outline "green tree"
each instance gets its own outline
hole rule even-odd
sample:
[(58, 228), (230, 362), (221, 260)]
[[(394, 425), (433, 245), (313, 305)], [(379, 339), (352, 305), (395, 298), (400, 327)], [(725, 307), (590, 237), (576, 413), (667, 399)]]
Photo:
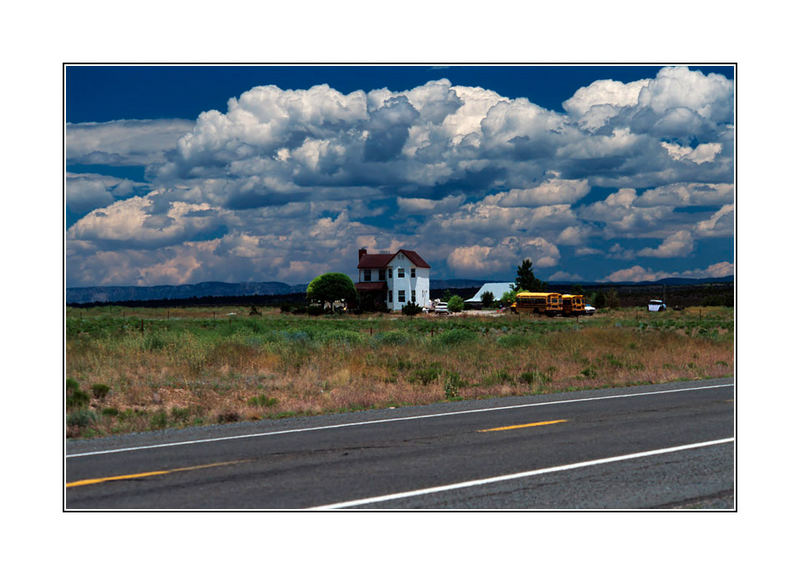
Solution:
[[(505, 307), (510, 307), (515, 301), (516, 297), (516, 293), (513, 289), (508, 291), (504, 292), (500, 300), (504, 308)], [(509, 286), (512, 287), (514, 286)]]
[(616, 308), (620, 307), (620, 300), (617, 292), (615, 288), (610, 288), (606, 294), (606, 301), (609, 308)]
[(448, 300), (447, 305), (449, 312), (458, 312), (463, 311), (464, 307), (464, 299), (457, 295), (454, 295)]
[(601, 290), (593, 294), (592, 302), (594, 307), (598, 308), (603, 308), (607, 305), (605, 292)]
[(491, 308), (495, 300), (494, 295), (491, 291), (485, 291), (481, 296), (481, 301), (482, 307), (487, 308)]
[(357, 300), (357, 293), (354, 285), (350, 277), (342, 273), (326, 273), (317, 277), (311, 281), (307, 289), (307, 299), (311, 302), (318, 302), (322, 304), (324, 309), (325, 304), (330, 304), (331, 313), (333, 310), (333, 302), (343, 300), (351, 307)]
[(532, 265), (532, 261), (527, 257), (517, 269), (517, 274), (516, 281), (512, 288), (516, 291), (542, 291), (546, 288), (546, 283), (536, 278), (535, 278)]

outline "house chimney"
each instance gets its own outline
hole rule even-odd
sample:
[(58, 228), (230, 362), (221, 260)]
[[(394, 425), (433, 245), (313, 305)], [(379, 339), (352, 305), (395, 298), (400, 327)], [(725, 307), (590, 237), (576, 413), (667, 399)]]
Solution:
[(367, 249), (365, 248), (361, 248), (358, 252), (358, 259), (360, 263), (360, 259), (367, 253)]

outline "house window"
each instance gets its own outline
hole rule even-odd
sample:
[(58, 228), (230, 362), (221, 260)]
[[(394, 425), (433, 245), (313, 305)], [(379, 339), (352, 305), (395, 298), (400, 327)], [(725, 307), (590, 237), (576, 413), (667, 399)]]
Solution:
[(411, 278), (415, 278), (416, 277), (415, 274), (416, 269), (414, 268), (410, 268), (410, 276)]
[(383, 269), (382, 269), (378, 271), (379, 277), (379, 281), (385, 281), (386, 279), (386, 271)]
[(398, 303), (405, 303), (405, 290), (398, 290)]
[(387, 276), (390, 280), (392, 277), (392, 268), (387, 268)]
[(371, 281), (371, 270), (365, 270), (364, 273), (364, 281)]
[(397, 271), (397, 276), (398, 278), (402, 278), (405, 277), (404, 270), (404, 268), (398, 268)]
[(388, 293), (388, 302), (391, 303), (393, 302), (393, 293), (394, 292), (390, 291)]
[(411, 301), (412, 303), (416, 303), (416, 292), (417, 291), (413, 290), (411, 292)]

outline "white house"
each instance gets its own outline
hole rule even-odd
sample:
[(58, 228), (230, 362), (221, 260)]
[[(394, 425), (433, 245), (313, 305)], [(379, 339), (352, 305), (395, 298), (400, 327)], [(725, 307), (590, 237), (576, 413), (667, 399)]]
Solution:
[(376, 308), (381, 302), (390, 310), (398, 311), (410, 301), (422, 307), (428, 307), (430, 300), (430, 267), (416, 251), (400, 249), (395, 254), (387, 253), (370, 254), (363, 248), (358, 251), (358, 280), (355, 286), (362, 299), (362, 305), (371, 299)]

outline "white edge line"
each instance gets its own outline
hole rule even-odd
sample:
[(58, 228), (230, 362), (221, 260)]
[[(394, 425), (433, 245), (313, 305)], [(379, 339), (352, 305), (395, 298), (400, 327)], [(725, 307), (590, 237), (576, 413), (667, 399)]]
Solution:
[(356, 500), (342, 502), (310, 508), (311, 511), (324, 510), (334, 510), (376, 503), (380, 503), (405, 498), (409, 498), (441, 492), (478, 486), (524, 478), (551, 473), (640, 458), (733, 442), (734, 438), (722, 439), (655, 450), (624, 455), (529, 471), (469, 481), (410, 491)]
[(582, 402), (635, 397), (671, 393), (704, 390), (726, 387), (731, 387), (735, 384), (731, 383), (690, 388), (644, 392), (596, 397), (553, 401), (459, 411), (365, 421), (314, 427), (284, 430), (214, 438), (210, 438), (114, 449), (70, 454), (66, 455), (66, 459), (81, 457), (169, 447), (260, 437), (358, 426), (438, 417), (523, 408)]

